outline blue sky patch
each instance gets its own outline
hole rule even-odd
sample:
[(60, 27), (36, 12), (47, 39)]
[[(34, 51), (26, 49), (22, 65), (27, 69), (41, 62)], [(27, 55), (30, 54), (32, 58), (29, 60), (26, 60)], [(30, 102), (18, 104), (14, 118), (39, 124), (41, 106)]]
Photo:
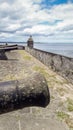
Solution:
[(64, 4), (68, 2), (68, 0), (49, 0), (51, 1), (47, 0), (42, 0), (41, 5), (45, 5), (47, 8), (47, 6), (51, 6), (55, 5)]

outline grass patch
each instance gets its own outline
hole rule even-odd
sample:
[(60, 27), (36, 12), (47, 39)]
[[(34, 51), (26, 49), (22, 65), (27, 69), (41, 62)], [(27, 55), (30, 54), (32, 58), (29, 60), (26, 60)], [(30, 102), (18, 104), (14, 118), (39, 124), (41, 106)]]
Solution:
[(48, 85), (50, 88), (54, 87), (55, 81), (55, 76), (51, 75), (53, 76), (49, 75), (49, 74), (44, 67), (38, 66), (34, 66), (33, 69), (34, 70), (42, 74), (42, 76), (43, 74), (46, 79), (48, 84)]
[(58, 110), (57, 115), (60, 119), (65, 119), (69, 118), (69, 115), (64, 112), (60, 111), (59, 112)]
[(43, 74), (45, 77), (49, 76), (49, 75), (45, 70), (43, 67), (38, 66), (34, 66), (33, 68), (34, 70), (39, 72)]
[(55, 99), (55, 97), (53, 96), (51, 96), (51, 99)]
[(56, 84), (60, 84), (60, 81), (56, 79), (55, 75), (54, 74), (52, 75), (47, 72), (45, 68), (37, 65), (38, 66), (34, 66), (33, 69), (34, 70), (38, 72), (39, 72), (44, 75), (46, 79), (49, 86), (50, 87), (52, 87)]
[(23, 59), (27, 60), (31, 60), (31, 56), (24, 51), (22, 50), (21, 50), (18, 52), (22, 55)]
[(27, 55), (22, 57), (24, 58), (23, 59), (27, 60), (31, 60), (31, 57)]
[(73, 100), (69, 98), (67, 99), (68, 109), (69, 112), (73, 112)]
[(13, 75), (10, 74), (6, 76), (3, 78), (6, 80), (15, 80), (17, 78)]
[(60, 111), (57, 112), (57, 117), (61, 119), (62, 121), (63, 119), (68, 126), (69, 126), (70, 130), (73, 130), (73, 119), (71, 119), (69, 115), (67, 113)]

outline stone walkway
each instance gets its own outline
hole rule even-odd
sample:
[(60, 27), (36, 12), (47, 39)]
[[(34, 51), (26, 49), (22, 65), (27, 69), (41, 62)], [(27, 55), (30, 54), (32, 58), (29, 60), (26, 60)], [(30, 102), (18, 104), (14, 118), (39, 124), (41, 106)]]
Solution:
[(23, 79), (29, 74), (28, 72), (32, 73), (33, 71), (37, 71), (43, 74), (45, 77), (47, 81), (50, 92), (51, 98), (50, 104), (45, 108), (33, 107), (26, 108), (16, 111), (1, 115), (0, 116), (0, 130), (73, 130), (73, 85), (63, 78), (51, 70), (36, 59), (23, 50), (19, 50), (15, 51), (8, 52), (4, 55), (6, 56), (8, 60), (0, 60), (0, 81), (6, 81), (18, 79)]

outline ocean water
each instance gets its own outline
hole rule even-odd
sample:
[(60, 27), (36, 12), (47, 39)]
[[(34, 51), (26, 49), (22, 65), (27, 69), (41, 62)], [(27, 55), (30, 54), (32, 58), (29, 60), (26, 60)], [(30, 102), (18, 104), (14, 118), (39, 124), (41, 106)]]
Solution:
[[(34, 43), (34, 48), (36, 48), (44, 51), (51, 52), (53, 53), (62, 55), (73, 58), (73, 43)], [(25, 42), (12, 42), (14, 43), (8, 42), (10, 43), (6, 42), (9, 44), (15, 44), (27, 46), (27, 43)], [(1, 44), (6, 44), (4, 43), (0, 43)]]
[(35, 48), (49, 52), (52, 52), (53, 53), (62, 55), (73, 58), (73, 43), (34, 43), (34, 48)]

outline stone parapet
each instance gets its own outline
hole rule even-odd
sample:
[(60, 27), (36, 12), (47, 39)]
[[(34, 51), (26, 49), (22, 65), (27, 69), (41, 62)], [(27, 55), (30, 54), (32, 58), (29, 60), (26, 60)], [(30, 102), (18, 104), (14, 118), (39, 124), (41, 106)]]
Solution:
[(47, 66), (54, 70), (55, 71), (59, 74), (66, 78), (67, 79), (71, 82), (73, 83), (73, 58), (66, 57), (62, 55), (51, 53), (37, 49), (33, 48), (32, 49), (28, 47), (25, 47), (25, 50), (35, 57)]

